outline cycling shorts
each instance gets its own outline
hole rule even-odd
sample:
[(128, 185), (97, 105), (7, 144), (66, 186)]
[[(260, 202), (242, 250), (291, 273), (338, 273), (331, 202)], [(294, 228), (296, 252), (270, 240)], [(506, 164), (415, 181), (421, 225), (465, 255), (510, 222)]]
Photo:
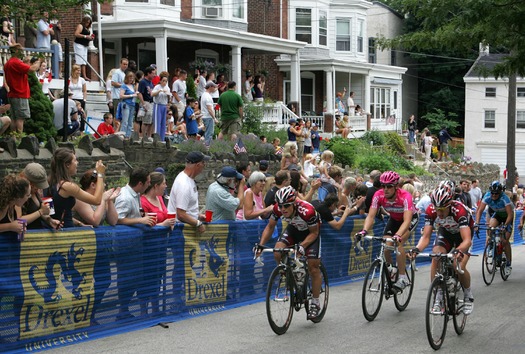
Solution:
[[(435, 240), (433, 246), (439, 246), (445, 248), (447, 253), (451, 251), (454, 247), (458, 247), (462, 242), (462, 238), (460, 233), (452, 233), (448, 232), (445, 228), (441, 227), (437, 229), (437, 235)], [(471, 237), (473, 234), (473, 230), (471, 227)], [(470, 252), (471, 247), (468, 251)]]
[[(403, 223), (403, 220), (399, 221), (389, 218), (389, 219), (386, 226), (383, 232), (383, 235), (394, 235), (396, 234)], [(412, 232), (416, 227), (418, 223), (419, 219), (419, 212), (414, 212), (413, 216), (411, 220), (409, 228), (409, 232)]]
[[(288, 247), (292, 246), (299, 243), (303, 241), (310, 232), (309, 230), (303, 231), (304, 232), (299, 231), (294, 227), (289, 224), (280, 237), (279, 236), (278, 242), (283, 242)], [(317, 259), (321, 258), (321, 249), (320, 242), (321, 236), (319, 235), (317, 239), (309, 246), (305, 250), (307, 259)]]

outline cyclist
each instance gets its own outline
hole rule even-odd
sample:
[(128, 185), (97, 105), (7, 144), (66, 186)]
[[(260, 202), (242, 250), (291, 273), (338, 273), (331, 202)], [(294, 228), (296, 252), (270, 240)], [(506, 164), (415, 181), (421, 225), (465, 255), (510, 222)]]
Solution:
[[(403, 245), (408, 238), (411, 231), (417, 226), (418, 220), (418, 213), (416, 213), (411, 194), (407, 191), (399, 188), (399, 183), (400, 175), (393, 171), (386, 171), (380, 177), (381, 189), (374, 194), (367, 218), (365, 220), (363, 229), (356, 234), (356, 242), (360, 241), (362, 237), (366, 235), (373, 224), (377, 213), (382, 206), (388, 212), (390, 217), (384, 230), (383, 235), (390, 237), (399, 244), (399, 259), (406, 259), (406, 254)], [(396, 291), (401, 291), (410, 284), (406, 274), (406, 266), (405, 262), (398, 262), (398, 268), (399, 276), (398, 281), (392, 285)], [(388, 263), (392, 264), (392, 257), (391, 253), (388, 249), (385, 253), (385, 257)]]
[[(309, 307), (308, 319), (312, 320), (318, 316), (320, 309), (319, 299), (322, 282), (321, 272), (319, 268), (320, 264), (320, 219), (314, 207), (309, 203), (303, 200), (297, 199), (297, 194), (294, 188), (290, 186), (286, 186), (276, 191), (274, 207), (268, 223), (261, 236), (260, 245), (264, 245), (270, 238), (280, 217), (289, 224), (277, 241), (275, 248), (284, 248), (299, 244), (299, 255), (307, 257), (307, 262), (310, 275), (312, 279), (312, 302)], [(276, 261), (279, 263), (281, 258), (281, 253), (274, 253)], [(261, 255), (259, 250), (257, 256)]]
[[(488, 223), (489, 227), (496, 227), (502, 224), (505, 230), (505, 236), (500, 238), (507, 257), (507, 263), (505, 269), (505, 275), (510, 276), (512, 269), (511, 264), (512, 258), (511, 247), (509, 241), (513, 227), (514, 210), (511, 202), (508, 196), (504, 192), (504, 187), (498, 180), (491, 183), (489, 190), (482, 199), (476, 213), (475, 229), (479, 231), (479, 223), (483, 212), (486, 206), (488, 206), (490, 219)], [(489, 240), (487, 234), (486, 243), (487, 244)]]
[[(466, 268), (469, 259), (468, 255), (472, 244), (472, 238), (473, 218), (467, 207), (459, 201), (454, 199), (455, 190), (445, 183), (441, 183), (431, 194), (431, 203), (426, 210), (425, 223), (422, 236), (419, 241), (416, 247), (409, 251), (413, 256), (426, 248), (430, 242), (432, 232), (437, 229), (437, 235), (433, 245), (432, 253), (449, 253), (454, 247), (458, 251), (455, 262), (459, 261), (465, 274), (458, 274), (458, 278), (464, 290), (464, 303), (463, 312), (466, 316), (472, 313), (474, 299), (471, 287), (471, 279), (470, 274)], [(437, 294), (433, 310), (436, 312), (441, 312), (441, 301), (443, 295), (441, 291)], [(431, 265), (430, 278), (434, 279), (438, 265), (439, 259), (433, 257)]]

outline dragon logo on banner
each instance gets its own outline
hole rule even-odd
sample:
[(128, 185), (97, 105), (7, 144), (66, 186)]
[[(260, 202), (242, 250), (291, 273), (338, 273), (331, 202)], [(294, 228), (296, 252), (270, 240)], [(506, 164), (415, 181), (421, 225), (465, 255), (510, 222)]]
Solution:
[(20, 339), (26, 339), (89, 326), (92, 312), (94, 297), (94, 286), (93, 277), (96, 254), (96, 238), (93, 230), (82, 230), (69, 232), (51, 233), (29, 233), (21, 245), (20, 274), (24, 290), (24, 299), (20, 319)]
[(220, 302), (226, 300), (227, 286), (227, 280), (228, 258), (226, 246), (226, 241), (228, 237), (228, 225), (208, 225), (206, 234), (195, 234), (194, 230), (188, 229), (184, 229), (185, 243), (185, 253), (187, 256), (185, 262), (185, 282), (186, 304), (189, 305), (206, 304)]

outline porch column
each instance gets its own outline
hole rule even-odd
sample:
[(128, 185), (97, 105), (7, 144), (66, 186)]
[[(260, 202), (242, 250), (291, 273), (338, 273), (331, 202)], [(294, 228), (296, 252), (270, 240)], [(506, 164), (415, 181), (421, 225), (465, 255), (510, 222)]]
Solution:
[(242, 89), (244, 84), (242, 75), (241, 54), (241, 46), (232, 46), (231, 56), (232, 61), (231, 76), (230, 80), (235, 81), (237, 85), (236, 88), (236, 92), (242, 96), (243, 94)]
[(370, 75), (368, 74), (366, 75), (365, 76), (365, 85), (364, 100), (363, 105), (362, 107), (365, 112), (367, 112), (371, 113), (372, 117), (374, 116), (374, 112), (370, 112), (370, 107), (371, 101), (370, 92), (371, 86), (370, 79)]
[(330, 71), (325, 71), (325, 76), (326, 86), (325, 90), (326, 94), (326, 112), (329, 113), (333, 114), (334, 110), (334, 103), (335, 101), (333, 89), (333, 74), (332, 70), (328, 70)]
[(163, 71), (168, 71), (168, 67), (167, 63), (168, 59), (167, 46), (167, 42), (166, 31), (164, 31), (160, 34), (155, 36), (156, 63), (157, 67), (157, 74)]
[(290, 97), (291, 101), (299, 102), (298, 112), (301, 112), (300, 93), (300, 58), (299, 51), (297, 51), (296, 54), (291, 55), (291, 66), (290, 71), (291, 75), (290, 86)]

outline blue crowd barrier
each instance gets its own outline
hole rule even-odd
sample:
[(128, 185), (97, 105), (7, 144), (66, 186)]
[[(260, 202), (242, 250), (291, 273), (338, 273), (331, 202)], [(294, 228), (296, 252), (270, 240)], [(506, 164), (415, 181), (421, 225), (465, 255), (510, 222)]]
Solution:
[[(0, 351), (11, 352), (33, 352), (146, 327), (162, 322), (171, 322), (187, 317), (231, 308), (248, 302), (259, 301), (265, 294), (267, 280), (275, 264), (272, 255), (265, 255), (263, 266), (254, 263), (252, 249), (267, 224), (265, 220), (208, 223), (206, 233), (197, 234), (195, 228), (177, 224), (172, 232), (168, 228), (143, 226), (133, 227), (127, 226), (65, 229), (61, 231), (28, 231), (22, 244), (0, 234)], [(331, 284), (361, 278), (378, 252), (379, 245), (365, 245), (365, 252), (355, 252), (352, 236), (363, 228), (364, 217), (352, 217), (347, 219), (342, 229), (336, 232), (327, 224), (321, 227), (321, 253)], [(422, 216), (418, 226), (407, 244), (407, 248), (415, 246), (419, 240), (424, 222)], [(473, 253), (483, 252), (484, 238), (474, 239)], [(385, 225), (384, 221), (376, 220), (372, 234), (380, 235)], [(523, 243), (521, 236), (516, 230), (513, 242)], [(274, 235), (280, 234), (282, 226), (280, 222)], [(516, 217), (516, 226), (521, 215), (521, 210)]]

